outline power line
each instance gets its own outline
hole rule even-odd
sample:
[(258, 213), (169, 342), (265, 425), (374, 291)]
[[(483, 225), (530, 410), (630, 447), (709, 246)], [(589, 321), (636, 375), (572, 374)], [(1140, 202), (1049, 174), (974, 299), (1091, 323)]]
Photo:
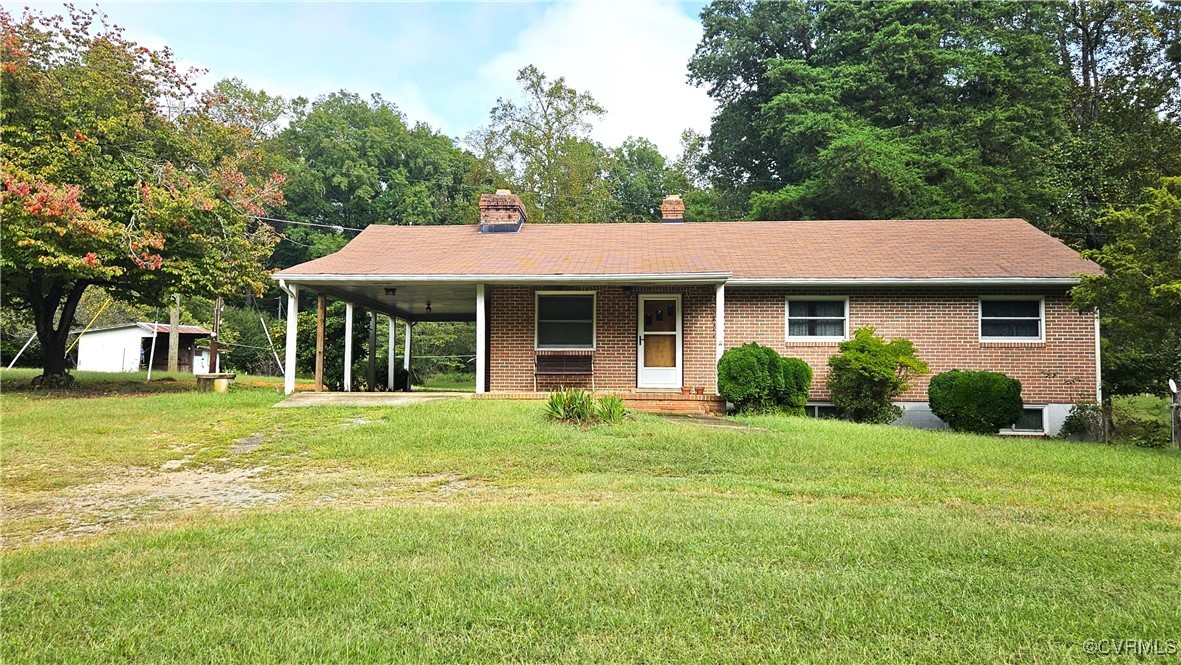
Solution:
[(324, 228), (331, 229), (339, 234), (345, 231), (359, 232), (363, 229), (358, 229), (337, 225), (331, 225), (281, 219), (251, 215), (252, 218), (263, 221), (274, 222)]

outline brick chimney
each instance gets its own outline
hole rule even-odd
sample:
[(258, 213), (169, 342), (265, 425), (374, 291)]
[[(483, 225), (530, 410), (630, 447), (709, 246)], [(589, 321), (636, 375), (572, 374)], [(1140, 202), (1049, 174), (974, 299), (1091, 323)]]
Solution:
[(686, 207), (684, 202), (679, 195), (668, 195), (663, 200), (661, 206), (662, 222), (679, 223), (684, 221), (684, 215)]
[(524, 205), (520, 198), (507, 189), (498, 189), (495, 194), (482, 194), (479, 199), (480, 221), (480, 233), (513, 232), (518, 231), (527, 218)]

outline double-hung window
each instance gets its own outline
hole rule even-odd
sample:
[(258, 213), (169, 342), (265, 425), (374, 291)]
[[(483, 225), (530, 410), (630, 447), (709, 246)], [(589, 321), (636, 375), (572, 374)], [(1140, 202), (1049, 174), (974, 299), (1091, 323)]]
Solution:
[(979, 331), (981, 341), (1044, 341), (1044, 299), (1037, 297), (986, 297), (979, 300)]
[(787, 313), (787, 341), (842, 341), (848, 338), (848, 299), (844, 297), (830, 297), (818, 298), (788, 297), (786, 305)]
[(595, 293), (558, 292), (560, 293), (537, 293), (536, 312), (537, 312), (535, 345), (538, 350), (593, 350), (595, 346)]

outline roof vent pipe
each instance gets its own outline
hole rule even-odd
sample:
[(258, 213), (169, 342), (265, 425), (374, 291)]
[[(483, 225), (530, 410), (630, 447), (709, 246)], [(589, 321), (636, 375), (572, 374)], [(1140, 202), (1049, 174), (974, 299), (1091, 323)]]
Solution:
[(671, 223), (679, 223), (684, 222), (685, 204), (679, 195), (668, 195), (662, 200), (661, 208), (662, 222)]
[(480, 233), (517, 232), (526, 220), (526, 213), (524, 205), (520, 198), (507, 189), (498, 189), (495, 194), (482, 194), (479, 199), (480, 225)]

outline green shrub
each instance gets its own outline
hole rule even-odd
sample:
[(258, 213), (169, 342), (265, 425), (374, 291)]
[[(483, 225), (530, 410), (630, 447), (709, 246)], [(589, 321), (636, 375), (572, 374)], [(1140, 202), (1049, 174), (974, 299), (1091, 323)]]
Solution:
[(726, 400), (733, 403), (739, 411), (752, 412), (783, 409), (801, 415), (810, 390), (812, 375), (811, 367), (799, 359), (782, 357), (773, 349), (754, 343), (749, 343), (726, 351), (718, 362), (718, 379), (719, 391)]
[(1112, 432), (1113, 440), (1118, 443), (1130, 443), (1139, 447), (1154, 448), (1164, 447), (1170, 444), (1169, 400), (1153, 395), (1118, 396), (1112, 400)]
[(616, 423), (620, 421), (625, 417), (627, 412), (622, 398), (616, 395), (607, 395), (599, 398), (595, 408), (595, 414), (598, 421), (606, 423)]
[(1099, 441), (1102, 437), (1102, 430), (1103, 412), (1100, 406), (1093, 402), (1081, 402), (1073, 405), (1064, 421), (1059, 433), (1059, 437), (1076, 440), (1089, 441)]
[(996, 434), (1003, 428), (1010, 426), (1021, 418), (1023, 411), (1020, 382), (1001, 373), (988, 371), (970, 371), (952, 370), (936, 375), (931, 379), (928, 390), (928, 399), (932, 413), (941, 419), (954, 431), (983, 434)]
[(628, 415), (622, 399), (614, 395), (608, 395), (596, 400), (592, 392), (581, 389), (561, 389), (551, 393), (545, 405), (544, 411), (549, 420), (587, 425), (599, 422), (613, 423), (621, 420)]
[(902, 409), (893, 404), (893, 399), (907, 389), (912, 378), (927, 372), (927, 364), (917, 357), (914, 345), (908, 339), (896, 338), (887, 343), (883, 338), (874, 335), (874, 327), (864, 327), (855, 331), (853, 338), (839, 344), (840, 354), (831, 357), (828, 362), (831, 369), (827, 382), (834, 404), (845, 419), (867, 423), (891, 423), (902, 415)]
[(813, 374), (813, 370), (809, 364), (798, 358), (780, 358), (779, 368), (782, 375), (782, 391), (777, 400), (778, 404), (786, 411), (793, 415), (804, 415), (804, 407), (809, 397)]

